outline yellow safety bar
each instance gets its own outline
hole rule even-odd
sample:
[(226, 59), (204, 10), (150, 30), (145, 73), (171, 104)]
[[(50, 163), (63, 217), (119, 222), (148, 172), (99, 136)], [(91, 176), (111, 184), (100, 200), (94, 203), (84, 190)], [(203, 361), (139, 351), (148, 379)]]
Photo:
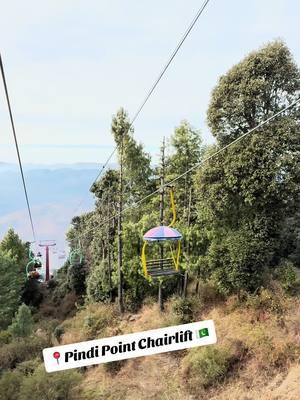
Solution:
[(177, 252), (176, 257), (175, 257), (171, 244), (170, 247), (171, 254), (175, 267), (176, 271), (180, 270), (179, 269), (179, 261), (181, 248), (180, 241), (180, 239), (177, 243)]
[(176, 267), (176, 271), (178, 271), (179, 267), (179, 262), (181, 247), (181, 243), (179, 239), (177, 246), (177, 254)]
[(148, 277), (148, 273), (146, 261), (146, 256), (145, 251), (147, 244), (146, 240), (143, 245), (141, 258), (142, 262), (143, 269), (145, 277)]
[[(173, 190), (171, 186), (170, 188), (170, 192), (171, 208), (173, 216), (171, 223), (170, 222), (169, 227), (171, 227), (175, 225), (177, 215), (176, 214), (176, 209)], [(180, 243), (180, 239), (177, 243), (177, 252), (176, 256), (174, 255), (171, 244), (170, 247), (172, 258), (177, 272), (179, 269), (179, 261), (181, 248)], [(141, 260), (143, 268), (143, 271), (146, 278), (148, 277), (147, 263), (146, 258), (146, 249), (147, 243), (145, 240), (142, 249)]]
[(169, 246), (171, 253), (171, 254), (175, 267), (176, 270), (176, 261), (173, 251), (171, 244)]
[[(172, 187), (170, 189), (170, 193), (171, 207), (173, 215), (173, 218), (169, 226), (170, 227), (174, 226), (174, 223), (175, 225), (177, 215), (176, 214), (176, 208), (175, 204), (174, 195)], [(179, 267), (179, 261), (181, 248), (180, 241), (179, 239), (177, 246), (177, 252), (176, 259), (173, 253), (172, 247), (170, 246), (172, 256), (175, 266), (176, 271), (178, 271)]]
[(176, 209), (175, 205), (173, 189), (171, 187), (170, 189), (170, 193), (171, 207), (173, 215), (173, 217), (171, 223), (169, 225), (169, 227), (175, 226), (174, 225), (176, 221)]

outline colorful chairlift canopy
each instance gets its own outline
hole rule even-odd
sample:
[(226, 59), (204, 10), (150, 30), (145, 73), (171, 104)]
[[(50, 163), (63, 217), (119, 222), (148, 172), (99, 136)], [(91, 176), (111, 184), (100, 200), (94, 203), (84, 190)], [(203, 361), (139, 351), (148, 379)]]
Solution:
[(177, 241), (181, 239), (182, 237), (181, 233), (175, 229), (168, 226), (163, 226), (163, 225), (151, 229), (144, 234), (143, 238), (147, 241), (157, 241), (172, 240)]

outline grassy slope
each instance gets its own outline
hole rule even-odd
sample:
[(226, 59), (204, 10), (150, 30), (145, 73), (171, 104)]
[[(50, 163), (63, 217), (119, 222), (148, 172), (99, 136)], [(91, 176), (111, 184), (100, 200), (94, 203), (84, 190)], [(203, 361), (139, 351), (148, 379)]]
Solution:
[[(250, 400), (254, 399), (269, 400), (300, 400), (300, 368), (298, 364), (300, 359), (300, 325), (299, 300), (285, 297), (282, 292), (274, 293), (265, 290), (260, 296), (249, 298), (241, 304), (233, 297), (224, 301), (220, 300), (216, 301), (209, 295), (205, 297), (205, 293), (193, 298), (193, 320), (213, 319), (216, 325), (218, 341), (214, 348), (225, 356), (225, 362), (216, 360), (224, 368), (220, 374), (214, 356), (209, 365), (203, 365), (203, 348), (133, 359), (121, 364), (100, 365), (86, 369), (82, 386), (84, 393), (81, 398), (86, 400), (111, 399), (133, 400), (138, 399), (172, 399), (189, 400), (201, 398), (220, 400)], [(113, 306), (99, 305), (91, 305), (77, 313), (75, 317), (64, 322), (66, 332), (62, 339), (62, 344), (95, 338), (140, 331), (180, 323), (179, 317), (174, 312), (174, 300), (167, 303), (165, 314), (160, 314), (156, 305), (147, 305), (136, 315), (125, 314), (121, 319)], [(204, 378), (206, 367), (210, 372), (209, 378)]]

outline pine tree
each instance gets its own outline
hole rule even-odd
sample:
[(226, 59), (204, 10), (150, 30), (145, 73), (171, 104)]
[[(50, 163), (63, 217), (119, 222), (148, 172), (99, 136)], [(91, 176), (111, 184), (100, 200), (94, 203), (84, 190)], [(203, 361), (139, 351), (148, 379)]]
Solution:
[(24, 304), (21, 304), (23, 305), (19, 306), (18, 310), (14, 318), (12, 324), (7, 328), (14, 337), (24, 337), (28, 336), (32, 333), (33, 325), (33, 321), (30, 308)]
[[(299, 121), (296, 108), (253, 133), (242, 141), (222, 152), (200, 170), (196, 179), (199, 199), (198, 208), (198, 228), (202, 235), (202, 242), (207, 244), (206, 250), (203, 254), (202, 267), (225, 292), (236, 291), (242, 288), (254, 290), (260, 285), (265, 267), (275, 265), (278, 261), (279, 238), (283, 223), (289, 215), (293, 215), (299, 196), (299, 172), (300, 168), (299, 157), (300, 140), (299, 135)], [(283, 108), (297, 97), (300, 89), (300, 72), (293, 60), (289, 50), (283, 43), (276, 41), (252, 53), (222, 76), (213, 93), (208, 112), (209, 125), (217, 140), (217, 144), (211, 151), (216, 151)]]

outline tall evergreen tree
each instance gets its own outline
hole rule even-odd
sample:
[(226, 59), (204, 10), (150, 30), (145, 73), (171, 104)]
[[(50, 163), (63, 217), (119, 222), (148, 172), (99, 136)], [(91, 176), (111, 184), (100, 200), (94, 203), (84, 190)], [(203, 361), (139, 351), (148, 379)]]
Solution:
[[(193, 167), (200, 162), (203, 153), (202, 142), (200, 131), (195, 129), (186, 121), (182, 121), (180, 125), (176, 127), (174, 133), (170, 139), (170, 153), (166, 160), (166, 181), (169, 181), (191, 169)], [(183, 176), (180, 180), (176, 181), (176, 201), (178, 205), (178, 209), (181, 211), (181, 215), (186, 215), (192, 210), (189, 210), (189, 203), (194, 204), (195, 200), (192, 191), (192, 184), (195, 173), (193, 170), (192, 172)], [(187, 218), (185, 220), (187, 223)]]
[(124, 172), (125, 194), (128, 193), (129, 198), (126, 200), (135, 200), (144, 193), (148, 186), (150, 177), (152, 172), (150, 165), (150, 156), (144, 150), (142, 144), (138, 144), (133, 137), (133, 127), (130, 128), (130, 124), (128, 116), (125, 110), (121, 108), (112, 119), (111, 131), (118, 148), (118, 155), (120, 160), (121, 142), (123, 139), (123, 162)]
[(0, 243), (0, 249), (4, 252), (9, 253), (16, 263), (21, 265), (27, 261), (28, 255), (29, 243), (23, 243), (19, 237), (14, 231), (11, 227)]
[[(244, 287), (253, 290), (259, 285), (264, 267), (278, 261), (278, 247), (281, 228), (284, 221), (294, 210), (299, 197), (299, 157), (300, 143), (298, 110), (294, 109), (255, 132), (250, 136), (222, 153), (200, 171), (197, 178), (197, 187), (199, 191), (199, 229), (210, 238), (203, 263), (218, 283), (228, 291)], [(274, 42), (248, 56), (221, 78), (213, 93), (208, 112), (208, 123), (217, 139), (215, 151), (287, 105), (298, 96), (300, 85), (300, 74), (287, 47), (281, 42)]]
[(0, 243), (0, 326), (3, 328), (10, 324), (12, 318), (18, 307), (22, 294), (26, 279), (25, 274), (25, 270), (28, 259), (27, 255), (28, 251), (28, 244), (22, 242), (17, 234), (16, 234), (11, 228)]
[(20, 305), (11, 325), (7, 328), (13, 336), (18, 337), (24, 337), (28, 336), (32, 333), (33, 325), (33, 321), (30, 308), (24, 304)]
[[(281, 110), (298, 98), (300, 89), (300, 80), (299, 69), (295, 62), (289, 49), (282, 41), (274, 41), (258, 50), (251, 53), (242, 61), (234, 66), (224, 75), (220, 79), (213, 92), (208, 110), (208, 125), (220, 145), (228, 143), (255, 126), (275, 113)], [(289, 112), (289, 117), (300, 115), (295, 109)]]

